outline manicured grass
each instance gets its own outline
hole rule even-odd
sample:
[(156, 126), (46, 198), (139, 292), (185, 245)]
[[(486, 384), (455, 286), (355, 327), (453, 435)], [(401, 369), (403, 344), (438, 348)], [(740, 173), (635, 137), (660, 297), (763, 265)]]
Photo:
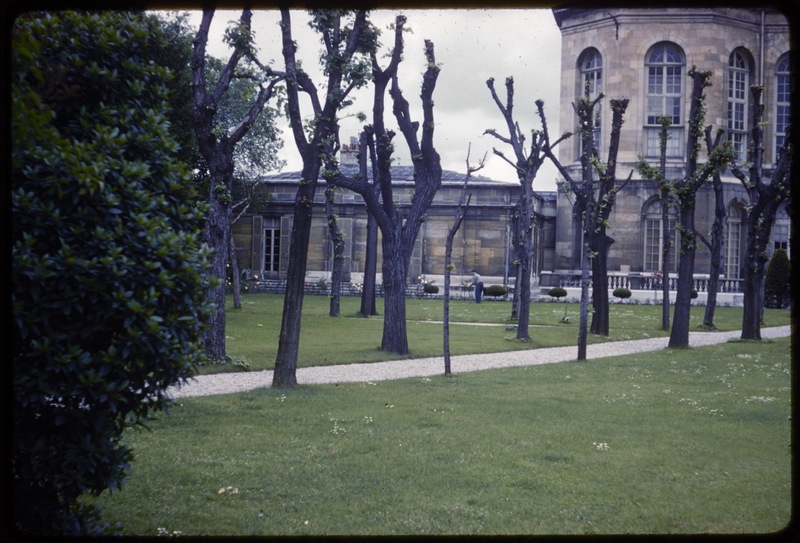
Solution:
[(138, 429), (125, 433), (136, 454), (126, 489), (94, 500), (125, 535), (235, 535), (538, 534), (769, 533), (785, 528), (791, 513), (790, 386), (790, 339), (763, 342), (732, 342), (710, 347), (660, 351), (631, 356), (386, 382), (306, 386), (291, 390), (263, 389), (247, 393), (183, 399), (147, 431)]
[[(365, 318), (358, 315), (360, 299), (356, 297), (342, 297), (341, 316), (335, 319), (328, 316), (329, 300), (327, 296), (305, 296), (298, 366), (310, 366), (370, 362), (392, 359), (442, 356), (442, 299), (407, 299), (408, 332), (410, 355), (406, 357), (380, 351), (383, 324), (382, 316)], [(502, 301), (489, 301), (479, 304), (465, 300), (452, 300), (451, 304), (450, 329), (451, 355), (508, 351), (544, 347), (576, 345), (580, 304), (537, 302), (531, 305), (531, 342), (516, 341), (516, 331), (507, 329), (515, 323), (510, 321), (511, 303)], [(242, 309), (234, 310), (229, 298), (226, 333), (228, 354), (236, 359), (245, 361), (250, 370), (274, 369), (284, 297), (276, 295), (252, 294), (242, 296)], [(589, 343), (663, 336), (669, 333), (661, 330), (660, 305), (614, 304), (610, 306), (610, 335), (608, 339), (590, 335)], [(741, 328), (742, 308), (721, 307), (716, 310), (716, 324), (719, 330), (735, 330)], [(765, 326), (790, 324), (789, 312), (785, 310), (766, 310)], [(704, 307), (694, 307), (691, 314), (693, 330), (701, 330)], [(242, 370), (239, 365), (203, 366), (201, 373)], [(565, 314), (572, 319), (568, 324), (560, 322)], [(383, 310), (383, 300), (379, 300), (379, 312)], [(475, 326), (478, 322), (494, 326)]]

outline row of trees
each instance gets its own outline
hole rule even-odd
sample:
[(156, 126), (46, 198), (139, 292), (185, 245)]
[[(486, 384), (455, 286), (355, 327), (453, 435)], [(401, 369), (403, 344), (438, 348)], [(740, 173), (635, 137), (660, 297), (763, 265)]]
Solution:
[[(327, 181), (329, 198), (336, 186), (357, 192), (365, 200), (370, 219), (381, 231), (384, 247), (383, 275), (386, 292), (386, 316), (381, 348), (402, 354), (408, 352), (405, 324), (405, 287), (409, 255), (425, 213), (440, 184), (441, 168), (433, 143), (433, 117), (432, 96), (438, 71), (433, 54), (433, 43), (426, 42), (427, 68), (421, 94), (423, 112), (422, 139), (416, 140), (420, 124), (411, 121), (397, 78), (397, 67), (401, 60), (405, 17), (396, 19), (394, 47), (386, 70), (376, 62), (377, 34), (364, 12), (314, 11), (312, 26), (322, 35), (326, 50), (322, 60), (328, 78), (324, 101), (307, 74), (296, 69), (289, 12), (282, 14), (283, 50), (289, 115), (296, 144), (304, 162), (301, 186), (297, 195), (282, 326), (273, 386), (294, 386), (304, 275), (311, 216), (311, 204), (320, 174)], [(611, 100), (612, 125), (608, 159), (600, 161), (593, 134), (602, 95), (590, 99), (588, 94), (574, 103), (582, 149), (580, 179), (575, 179), (556, 157), (555, 146), (573, 135), (568, 132), (555, 141), (550, 140), (542, 102), (536, 102), (542, 130), (532, 130), (529, 143), (513, 115), (514, 99), (513, 77), (507, 78), (505, 103), (496, 94), (493, 78), (486, 84), (507, 125), (507, 136), (489, 128), (486, 132), (512, 148), (513, 158), (494, 148), (494, 153), (515, 168), (523, 190), (515, 212), (513, 241), (518, 275), (512, 316), (518, 320), (517, 339), (529, 340), (530, 273), (533, 254), (533, 181), (544, 160), (551, 160), (565, 179), (564, 188), (573, 194), (582, 220), (583, 260), (578, 359), (585, 359), (587, 333), (609, 334), (608, 295), (605, 289), (591, 289), (592, 321), (589, 330), (589, 284), (605, 284), (608, 251), (613, 241), (606, 231), (616, 195), (626, 184), (618, 180), (616, 169), (620, 130), (628, 103), (626, 99)], [(641, 175), (658, 183), (665, 215), (671, 205), (679, 211), (681, 240), (679, 279), (669, 346), (688, 346), (689, 316), (695, 256), (699, 241), (707, 244), (713, 255), (709, 296), (704, 323), (712, 328), (723, 238), (724, 211), (720, 171), (728, 166), (748, 186), (759, 186), (761, 166), (753, 164), (748, 178), (732, 163), (733, 154), (720, 129), (712, 140), (710, 127), (704, 127), (704, 89), (711, 84), (709, 73), (693, 69), (688, 73), (693, 83), (684, 178), (675, 180), (665, 178), (667, 119), (663, 119), (661, 167), (653, 167), (642, 160), (635, 166)], [(374, 84), (372, 121), (362, 134), (361, 168), (355, 177), (344, 176), (337, 165), (338, 133), (335, 113), (345, 106), (348, 93), (370, 81)], [(414, 161), (416, 186), (410, 209), (402, 215), (394, 205), (391, 184), (391, 161), (395, 132), (386, 128), (383, 116), (386, 91), (391, 81), (392, 110)], [(788, 150), (782, 153), (770, 183), (761, 183), (775, 193), (765, 197), (773, 204), (758, 222), (760, 231), (752, 236), (765, 244), (778, 205), (789, 195), (787, 186)], [(694, 204), (698, 190), (712, 179), (718, 208), (709, 242), (694, 226)], [(302, 91), (310, 96), (315, 122), (304, 132), (296, 97)], [(361, 303), (364, 315), (374, 314), (374, 291), (368, 288)], [(746, 268), (763, 277), (763, 247)], [(758, 320), (743, 324), (743, 337), (760, 337)], [(669, 296), (665, 291), (662, 324), (665, 330), (670, 328)], [(334, 244), (341, 237), (334, 217), (329, 213), (329, 224)], [(708, 160), (699, 162), (702, 141), (706, 142)], [(367, 157), (372, 159), (373, 183), (368, 182)], [(760, 144), (761, 133), (756, 128), (752, 138), (757, 148)], [(665, 238), (665, 269), (671, 239)], [(752, 303), (761, 306), (759, 290), (753, 291), (758, 298)], [(759, 197), (748, 188), (754, 203)], [(309, 151), (312, 142), (317, 142), (313, 153)], [(336, 313), (333, 297), (331, 315)]]
[[(81, 494), (120, 486), (132, 455), (120, 440), (124, 429), (169, 406), (166, 389), (189, 378), (198, 363), (225, 358), (225, 264), (231, 257), (231, 223), (258, 195), (254, 189), (236, 182), (244, 168), (273, 165), (278, 142), (273, 118), (284, 107), (304, 166), (295, 201), (287, 285), (273, 386), (294, 387), (312, 204), (321, 175), (329, 190), (354, 190), (365, 200), (372, 225), (382, 233), (386, 310), (382, 349), (406, 353), (405, 289), (409, 258), (425, 214), (441, 184), (441, 163), (435, 148), (433, 98), (439, 71), (432, 42), (425, 41), (426, 64), (420, 97), (423, 119), (414, 121), (398, 80), (406, 21), (401, 15), (395, 20), (392, 53), (385, 69), (378, 62), (378, 34), (365, 11), (311, 11), (311, 26), (322, 36), (325, 89), (319, 89), (297, 61), (290, 10), (281, 10), (282, 70), (261, 64), (253, 44), (250, 9), (225, 34), (234, 51), (225, 63), (205, 54), (213, 10), (205, 10), (195, 37), (187, 41), (185, 23), (136, 13), (46, 13), (17, 20), (12, 41), (12, 184), (13, 322), (12, 355), (14, 397), (12, 467), (16, 527), (26, 533), (81, 534), (101, 528), (77, 502)], [(523, 189), (513, 224), (519, 288), (514, 307), (519, 319), (518, 338), (528, 339), (534, 178), (545, 159), (557, 164), (582, 213), (585, 244), (579, 358), (585, 357), (588, 314), (588, 261), (596, 281), (605, 274), (604, 258), (611, 240), (604, 231), (619, 185), (615, 165), (626, 100), (612, 100), (613, 120), (608, 161), (601, 163), (591, 135), (600, 97), (574, 103), (580, 126), (582, 179), (573, 179), (555, 157), (554, 148), (572, 134), (551, 142), (541, 100), (536, 103), (543, 129), (532, 131), (528, 147), (513, 112), (513, 78), (506, 79), (506, 102), (500, 101), (491, 79), (486, 83), (509, 132), (486, 131), (513, 150), (513, 159), (493, 150), (515, 168)], [(702, 130), (702, 90), (710, 80), (693, 69), (694, 91), (686, 178), (660, 184), (666, 201), (675, 201), (681, 211), (681, 275), (671, 345), (688, 341), (688, 297), (696, 239), (690, 211), (697, 188), (731, 161), (728, 148)], [(730, 167), (750, 194), (744, 336), (757, 339), (768, 235), (778, 207), (788, 196), (789, 146), (784, 148), (769, 179), (763, 178), (761, 124), (754, 123), (752, 164)], [(359, 175), (345, 175), (338, 166), (338, 116), (353, 90), (371, 82), (374, 88), (372, 118), (362, 134)], [(395, 133), (385, 125), (386, 92), (396, 121), (414, 163), (416, 184), (410, 208), (401, 211), (395, 205), (390, 173)], [(595, 288), (592, 333), (608, 334), (607, 302)], [(703, 132), (711, 158), (702, 165), (697, 160)], [(374, 314), (374, 295), (362, 299), (362, 314)], [(469, 199), (463, 197), (451, 235), (467, 211)], [(763, 116), (758, 87), (753, 89), (757, 120)], [(641, 162), (640, 171), (656, 180), (658, 171)]]

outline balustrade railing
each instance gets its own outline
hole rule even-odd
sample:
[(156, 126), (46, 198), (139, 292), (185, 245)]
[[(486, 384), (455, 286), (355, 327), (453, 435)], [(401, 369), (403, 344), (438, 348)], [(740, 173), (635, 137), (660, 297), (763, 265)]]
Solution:
[[(618, 288), (627, 288), (631, 290), (662, 290), (662, 278), (657, 276), (633, 274), (615, 273), (608, 274), (607, 287), (612, 290)], [(743, 279), (720, 278), (718, 284), (718, 292), (729, 293), (743, 292)], [(580, 273), (561, 273), (559, 284), (562, 287), (580, 287)], [(710, 280), (707, 275), (697, 275), (693, 281), (693, 289), (699, 292), (707, 292)], [(667, 278), (669, 291), (677, 291), (678, 276), (671, 276)]]

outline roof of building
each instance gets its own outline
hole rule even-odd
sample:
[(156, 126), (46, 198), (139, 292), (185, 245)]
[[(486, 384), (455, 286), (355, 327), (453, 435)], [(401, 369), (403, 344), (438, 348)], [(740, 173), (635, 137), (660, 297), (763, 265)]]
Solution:
[[(393, 183), (406, 183), (413, 182), (414, 176), (414, 166), (395, 166), (391, 170)], [(301, 177), (302, 172), (298, 171), (288, 171), (262, 176), (261, 179), (267, 182), (287, 182), (296, 183)], [(449, 170), (442, 170), (442, 180), (443, 184), (463, 183), (466, 173)], [(493, 184), (502, 186), (515, 185), (506, 181), (501, 181), (478, 175), (473, 175), (470, 180), (470, 184)], [(358, 173), (358, 167), (354, 165), (340, 165), (340, 169), (344, 175), (354, 175)], [(371, 180), (372, 174), (371, 169), (368, 169), (368, 176)]]

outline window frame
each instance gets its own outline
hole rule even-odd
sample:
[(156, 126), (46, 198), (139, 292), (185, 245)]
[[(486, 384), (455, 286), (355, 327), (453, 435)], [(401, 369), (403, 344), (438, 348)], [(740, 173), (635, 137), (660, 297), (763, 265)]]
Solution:
[[(663, 243), (664, 225), (663, 225), (660, 199), (655, 198), (643, 204), (641, 224), (642, 228), (642, 269), (644, 273), (664, 272), (663, 267)], [(668, 223), (667, 227), (671, 234), (672, 250), (670, 261), (670, 269), (666, 273), (676, 273), (678, 261), (678, 240), (676, 235), (678, 223), (677, 211), (671, 205), (668, 211)], [(653, 225), (657, 231), (657, 247), (653, 242), (651, 232)], [(652, 268), (653, 260), (657, 261), (657, 268)], [(653, 255), (657, 255), (654, 260)]]
[(726, 94), (727, 104), (727, 126), (728, 140), (736, 151), (738, 161), (748, 161), (748, 146), (750, 98), (750, 82), (752, 78), (750, 55), (742, 49), (735, 49), (729, 57), (726, 82), (727, 86)]
[[(685, 81), (686, 57), (683, 51), (676, 43), (663, 41), (654, 45), (648, 50), (644, 60), (645, 74), (644, 97), (644, 155), (651, 158), (660, 156), (660, 143), (659, 136), (661, 129), (658, 119), (672, 107), (672, 123), (668, 129), (667, 158), (683, 158), (684, 154), (683, 134), (685, 119)], [(659, 115), (650, 112), (657, 109), (661, 111)], [(659, 107), (653, 107), (659, 103)]]
[[(578, 87), (576, 90), (577, 98), (583, 98), (587, 96), (587, 83), (590, 83), (588, 98), (592, 100), (596, 98), (602, 91), (603, 85), (603, 56), (597, 48), (593, 47), (589, 47), (580, 54), (577, 66), (578, 68)], [(602, 112), (599, 102), (595, 111), (595, 122), (593, 130), (593, 143), (598, 153), (600, 152), (602, 133)], [(577, 139), (577, 158), (580, 159), (582, 152), (582, 142), (580, 136)]]
[(790, 60), (788, 55), (783, 55), (776, 64), (775, 71), (775, 107), (774, 112), (775, 118), (773, 143), (774, 147), (773, 152), (774, 162), (777, 162), (777, 158), (784, 140), (788, 135), (785, 128), (790, 124), (791, 108), (791, 89), (790, 66)]

